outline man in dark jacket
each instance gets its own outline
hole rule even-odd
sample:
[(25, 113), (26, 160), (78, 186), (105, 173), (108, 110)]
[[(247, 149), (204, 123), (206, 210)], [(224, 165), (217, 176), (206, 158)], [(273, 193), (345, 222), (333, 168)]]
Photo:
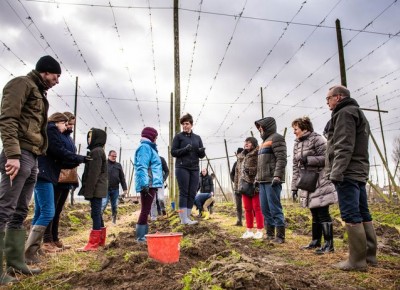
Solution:
[(368, 122), (357, 102), (350, 97), (350, 92), (346, 87), (338, 85), (329, 89), (326, 99), (327, 104), (332, 112), (331, 120), (327, 129), (327, 139), (326, 162), (327, 177), (334, 183), (338, 194), (339, 206), (342, 220), (346, 221), (346, 229), (348, 233), (349, 253), (349, 260), (336, 264), (335, 267), (344, 270), (353, 270), (366, 271), (367, 264), (377, 265), (376, 255), (377, 245), (376, 236), (368, 206), (366, 188), (366, 183), (368, 179), (369, 168), (368, 140), (370, 131)]
[(31, 199), (38, 169), (37, 164), (37, 157), (45, 153), (47, 148), (47, 114), (49, 106), (47, 99), (47, 90), (58, 84), (61, 73), (60, 64), (50, 56), (43, 56), (37, 63), (35, 69), (26, 76), (16, 77), (6, 84), (3, 90), (0, 118), (0, 131), (3, 147), (0, 157), (1, 182), (0, 187), (0, 285), (17, 280), (3, 273), (3, 249), (5, 254), (8, 272), (19, 272), (27, 275), (38, 274), (40, 270), (29, 269), (24, 260), (24, 254), (26, 231), (23, 227), (23, 223), (28, 213), (28, 204)]
[[(260, 147), (258, 155), (257, 172), (255, 180), (259, 184), (260, 194), (260, 202), (266, 226), (267, 234), (267, 239), (271, 240), (276, 243), (283, 243), (285, 239), (285, 222), (280, 197), (285, 176), (285, 169), (287, 162), (287, 150), (284, 137), (276, 132), (277, 128), (275, 119), (271, 117), (267, 117), (254, 122), (257, 128), (263, 141)], [(275, 235), (275, 228), (276, 230), (276, 238)]]
[[(232, 167), (230, 174), (231, 181), (234, 183), (234, 192), (236, 207), (237, 220), (235, 224), (237, 226), (241, 226), (243, 225), (242, 220), (243, 213), (242, 196), (240, 192), (238, 190), (238, 179), (235, 173), (236, 169), (237, 161), (235, 161)], [(243, 151), (243, 148), (239, 147), (235, 153), (236, 156)]]
[(102, 201), (102, 211), (103, 213), (110, 199), (111, 200), (112, 218), (112, 223), (116, 225), (117, 212), (119, 193), (119, 184), (121, 184), (123, 191), (123, 196), (127, 196), (127, 186), (124, 173), (122, 167), (120, 163), (116, 162), (117, 154), (115, 150), (110, 150), (108, 157), (108, 190), (107, 195)]

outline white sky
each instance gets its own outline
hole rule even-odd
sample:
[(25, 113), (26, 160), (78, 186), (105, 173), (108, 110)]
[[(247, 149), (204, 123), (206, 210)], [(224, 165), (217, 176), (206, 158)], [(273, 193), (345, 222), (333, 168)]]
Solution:
[[(394, 138), (399, 135), (400, 34), (400, 4), (392, 0), (355, 0), (351, 1), (307, 0), (213, 0), (180, 1), (180, 41), (181, 105), (182, 112), (190, 112), (195, 119), (194, 132), (201, 136), (209, 158), (225, 157), (224, 139), (226, 139), (230, 156), (252, 131), (260, 141), (253, 122), (261, 117), (260, 90), (262, 86), (264, 97), (264, 115), (276, 117), (279, 133), (287, 127), (288, 169), (290, 174), (294, 135), (291, 128), (291, 120), (308, 114), (320, 134), (331, 115), (324, 100), (329, 86), (340, 83), (335, 24), (335, 19), (340, 19), (345, 53), (348, 87), (362, 108), (376, 108), (376, 96), (379, 97), (381, 109), (390, 111), (382, 116), (388, 155), (391, 159)], [(59, 85), (49, 91), (50, 114), (57, 111), (74, 111), (75, 76), (79, 76), (77, 143), (86, 148), (85, 134), (91, 127), (108, 128), (108, 141), (106, 150), (123, 148), (122, 159), (127, 161), (132, 157), (140, 139), (140, 132), (144, 126), (153, 126), (162, 134), (158, 141), (160, 155), (167, 157), (170, 95), (174, 91), (173, 32), (173, 1), (73, 0), (2, 0), (0, 4), (0, 84), (2, 88), (12, 77), (27, 74), (42, 55), (50, 54), (62, 62), (62, 74)], [(378, 113), (366, 112), (375, 138), (382, 144)], [(226, 161), (222, 159), (212, 163), (217, 172), (227, 172)], [(371, 162), (382, 163), (371, 142)], [(370, 172), (375, 182), (375, 169)]]

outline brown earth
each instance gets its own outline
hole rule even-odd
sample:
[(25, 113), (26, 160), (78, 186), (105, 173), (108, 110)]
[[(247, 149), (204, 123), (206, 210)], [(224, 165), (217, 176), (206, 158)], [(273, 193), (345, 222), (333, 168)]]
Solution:
[[(348, 272), (333, 269), (331, 265), (346, 258), (347, 246), (341, 242), (345, 232), (340, 220), (335, 219), (335, 253), (321, 256), (314, 255), (312, 251), (302, 251), (298, 248), (309, 241), (309, 228), (310, 218), (306, 215), (286, 213), (286, 219), (288, 226), (286, 244), (276, 245), (264, 240), (244, 240), (240, 238), (245, 228), (233, 226), (235, 213), (232, 205), (217, 204), (212, 220), (206, 221), (201, 220), (197, 226), (181, 226), (176, 213), (169, 213), (169, 217), (150, 223), (150, 233), (161, 232), (183, 232), (179, 263), (163, 264), (149, 258), (146, 244), (136, 243), (134, 231), (137, 213), (140, 208), (136, 205), (126, 205), (128, 213), (119, 219), (117, 228), (110, 228), (106, 247), (94, 253), (79, 253), (78, 260), (87, 257), (90, 262), (84, 271), (67, 271), (56, 273), (43, 281), (44, 289), (63, 289), (304, 289), (308, 288), (323, 289), (400, 289), (400, 235), (397, 228), (375, 222), (379, 245), (379, 265), (368, 269), (368, 273)], [(74, 234), (76, 227), (69, 221), (63, 223), (64, 228), (70, 227), (62, 234), (69, 235)], [(86, 228), (90, 223), (85, 215), (75, 213), (83, 220)], [(80, 240), (84, 241), (87, 233), (80, 235)], [(74, 211), (79, 211), (84, 209), (74, 207)], [(69, 255), (67, 250), (63, 255)]]

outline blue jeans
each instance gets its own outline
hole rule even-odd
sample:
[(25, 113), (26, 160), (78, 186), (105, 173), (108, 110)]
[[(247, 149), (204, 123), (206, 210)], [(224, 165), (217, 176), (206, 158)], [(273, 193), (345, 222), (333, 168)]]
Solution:
[(53, 219), (55, 214), (54, 192), (54, 188), (53, 183), (40, 180), (38, 180), (35, 186), (34, 191), (34, 216), (32, 220), (32, 225), (38, 225), (47, 227)]
[(119, 193), (119, 189), (115, 189), (113, 190), (109, 190), (106, 197), (102, 199), (102, 211), (103, 213), (106, 207), (110, 199), (111, 203), (112, 216), (116, 216), (117, 214), (118, 201)]
[(203, 211), (203, 206), (207, 199), (211, 197), (211, 193), (198, 193), (195, 198), (194, 203), (196, 206), (196, 207), (200, 212)]
[(373, 221), (369, 211), (367, 198), (366, 187), (366, 183), (358, 181), (345, 178), (343, 181), (338, 184), (335, 184), (336, 190), (338, 194), (339, 207), (342, 220), (348, 223), (355, 223), (368, 222)]
[(103, 222), (101, 206), (102, 204), (102, 198), (97, 198), (95, 197), (90, 199), (91, 209), (91, 217), (93, 222), (93, 226), (92, 229), (95, 230), (100, 230), (103, 226), (104, 228), (104, 222)]
[(280, 184), (275, 186), (271, 186), (271, 183), (260, 183), (260, 202), (262, 211), (264, 218), (264, 224), (267, 225), (276, 227), (285, 226), (284, 216), (280, 199), (280, 195), (282, 190), (282, 185)]
[(195, 197), (199, 184), (199, 170), (190, 170), (183, 168), (176, 168), (175, 170), (176, 178), (178, 183), (179, 191), (179, 208), (185, 208), (192, 209), (194, 202)]

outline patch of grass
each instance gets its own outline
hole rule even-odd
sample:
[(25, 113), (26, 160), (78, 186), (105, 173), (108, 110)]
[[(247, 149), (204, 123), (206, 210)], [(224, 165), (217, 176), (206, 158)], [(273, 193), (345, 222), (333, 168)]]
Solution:
[(206, 270), (206, 268), (202, 262), (199, 267), (193, 268), (182, 278), (182, 283), (184, 284), (184, 288), (182, 289), (189, 290), (195, 287), (192, 285), (203, 286), (204, 289), (206, 285), (211, 283), (212, 279), (211, 273)]
[(396, 263), (400, 264), (400, 257), (398, 256), (392, 256), (384, 254), (378, 256), (378, 261), (381, 262), (389, 262)]
[(180, 243), (180, 247), (183, 248), (189, 248), (193, 246), (193, 244), (190, 238), (186, 237), (183, 237)]

